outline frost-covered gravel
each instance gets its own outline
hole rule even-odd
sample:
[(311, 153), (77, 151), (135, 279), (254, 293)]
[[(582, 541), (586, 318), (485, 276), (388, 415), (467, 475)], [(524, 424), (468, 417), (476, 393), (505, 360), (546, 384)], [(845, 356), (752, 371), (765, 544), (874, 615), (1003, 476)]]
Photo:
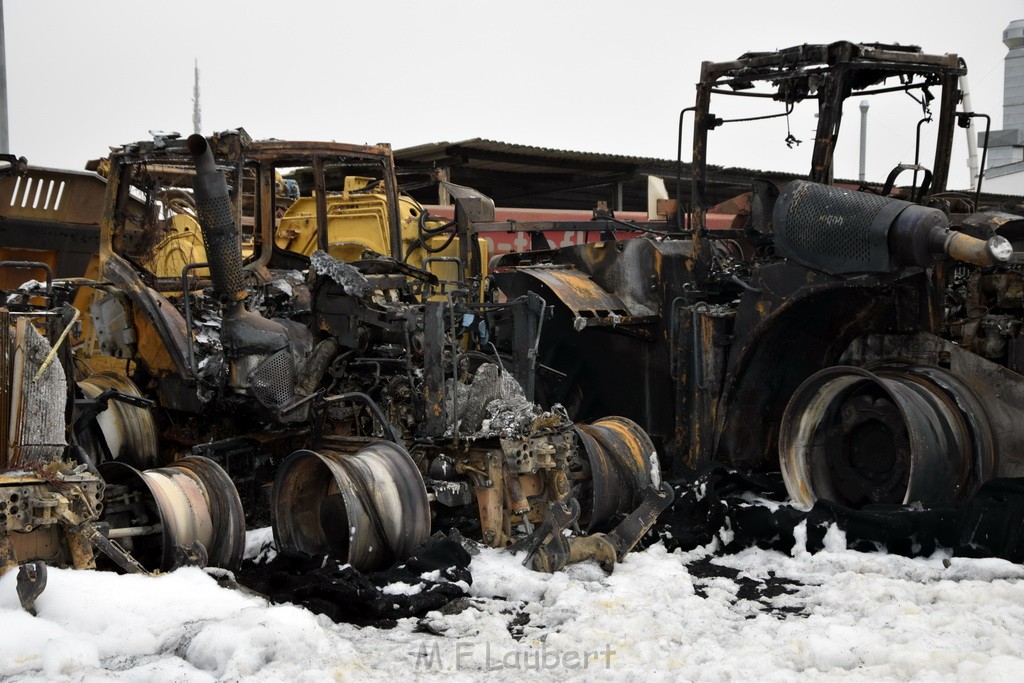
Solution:
[[(28, 616), (17, 604), (14, 571), (0, 578), (0, 678), (16, 680), (291, 680), (403, 680), (417, 674), (449, 681), (587, 678), (614, 680), (792, 680), (796, 679), (1017, 681), (1024, 675), (1024, 567), (1003, 561), (934, 557), (925, 560), (846, 551), (841, 533), (835, 531), (823, 552), (811, 556), (798, 548), (790, 555), (753, 549), (734, 555), (709, 558), (708, 550), (669, 554), (661, 545), (631, 555), (608, 577), (594, 564), (577, 565), (552, 576), (530, 572), (509, 554), (486, 549), (473, 558), (473, 597), (464, 611), (403, 620), (391, 631), (338, 624), (294, 606), (276, 605), (220, 586), (205, 572), (190, 567), (156, 578), (50, 569), (48, 587), (37, 603), (39, 617)], [(767, 586), (783, 583), (785, 591), (759, 590)]]

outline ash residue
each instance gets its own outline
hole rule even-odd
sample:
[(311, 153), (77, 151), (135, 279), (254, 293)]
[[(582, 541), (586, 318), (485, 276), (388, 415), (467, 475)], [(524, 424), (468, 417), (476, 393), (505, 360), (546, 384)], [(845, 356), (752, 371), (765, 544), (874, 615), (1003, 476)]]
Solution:
[(538, 418), (542, 417), (543, 413), (536, 405), (526, 399), (523, 395), (495, 399), (488, 404), (487, 409), (489, 417), (482, 422), (480, 429), (475, 436), (479, 437), (494, 436), (500, 436), (506, 438), (513, 438), (530, 434)]
[(749, 576), (736, 569), (716, 563), (715, 558), (709, 556), (692, 561), (686, 565), (693, 581), (695, 595), (704, 599), (709, 598), (708, 588), (724, 578), (736, 585), (736, 595), (730, 602), (734, 605), (741, 601), (750, 601), (758, 606), (757, 610), (744, 615), (746, 619), (753, 619), (763, 613), (784, 621), (790, 616), (803, 617), (809, 616), (804, 606), (797, 601), (775, 600), (797, 593), (802, 585), (800, 581), (768, 571), (766, 578), (757, 578)]
[(238, 583), (265, 596), (275, 602), (289, 602), (301, 605), (314, 612), (325, 615), (334, 621), (388, 628), (393, 627), (398, 619), (424, 615), (466, 597), (473, 579), (469, 568), (471, 557), (458, 538), (435, 534), (414, 550), (408, 559), (380, 572), (362, 572), (337, 560), (321, 556), (301, 558), (278, 555), (266, 563), (246, 562), (236, 575)]
[(15, 304), (24, 301), (29, 295), (34, 294), (44, 293), (46, 290), (45, 284), (33, 279), (30, 279), (19, 286), (16, 291), (7, 295), (6, 304)]
[(500, 369), (493, 363), (485, 363), (478, 368), (466, 393), (460, 430), (469, 433), (478, 431), (487, 413), (487, 405), (502, 396), (502, 386)]
[(322, 250), (316, 250), (310, 258), (311, 269), (319, 275), (331, 278), (335, 282), (344, 288), (345, 293), (354, 296), (361, 297), (371, 290), (372, 286), (365, 276), (356, 268), (350, 264), (334, 258)]

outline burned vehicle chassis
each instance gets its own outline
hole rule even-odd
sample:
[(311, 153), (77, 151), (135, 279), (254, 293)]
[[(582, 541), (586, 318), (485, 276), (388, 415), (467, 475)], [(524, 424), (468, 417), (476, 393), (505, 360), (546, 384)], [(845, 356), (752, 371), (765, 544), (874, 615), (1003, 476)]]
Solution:
[[(362, 570), (380, 569), (405, 558), (434, 531), (455, 528), (492, 546), (523, 550), (527, 565), (546, 572), (589, 558), (609, 569), (638, 542), (673, 496), (660, 478), (654, 447), (644, 430), (625, 418), (605, 417), (590, 424), (573, 424), (557, 406), (545, 411), (532, 402), (537, 338), (548, 307), (534, 294), (500, 304), (481, 301), (484, 261), (467, 229), (471, 218), (493, 217), (493, 204), (455, 185), (456, 220), (432, 231), (450, 230), (460, 256), (433, 256), (414, 266), (403, 251), (399, 191), (390, 148), (323, 143), (253, 142), (241, 129), (206, 138), (167, 136), (125, 146), (111, 153), (101, 228), (99, 277), (59, 283), (92, 292), (81, 329), (75, 328), (76, 355), (64, 354), (68, 411), (74, 427), (43, 461), (66, 479), (75, 457), (90, 474), (90, 540), (118, 567), (132, 571), (166, 570), (188, 563), (237, 568), (241, 559), (246, 524), (272, 524), (279, 551), (298, 556), (328, 556)], [(337, 251), (327, 226), (350, 198), (372, 195), (384, 206), (390, 253)], [(303, 192), (312, 200), (319, 250), (308, 256), (278, 247), (274, 232), (281, 215), (280, 175), (298, 169), (314, 180)], [(8, 564), (44, 561), (85, 566), (92, 563), (53, 554), (40, 556), (22, 542)], [(431, 261), (456, 264), (457, 280), (442, 280), (427, 267)], [(499, 352), (490, 338), (514, 339), (516, 348)], [(6, 539), (25, 532), (8, 520)], [(165, 262), (178, 264), (180, 275), (168, 276)], [(69, 512), (64, 531), (80, 523)]]
[[(930, 56), (913, 47), (839, 43), (805, 45), (773, 53), (749, 53), (732, 62), (703, 64), (695, 105), (690, 211), (679, 210), (669, 238), (646, 237), (502, 257), (492, 278), (508, 298), (531, 292), (557, 304), (554, 320), (545, 325), (540, 364), (555, 371), (540, 394), (569, 406), (574, 419), (610, 411), (635, 419), (653, 438), (670, 472), (680, 477), (713, 461), (744, 470), (782, 471), (791, 498), (807, 506), (821, 497), (854, 507), (872, 503), (953, 502), (966, 499), (988, 478), (1020, 475), (1024, 417), (1022, 260), (1024, 217), (997, 210), (981, 211), (974, 196), (945, 192), (955, 123), (968, 124), (974, 112), (958, 113), (958, 79), (967, 69), (956, 55)], [(818, 121), (808, 178), (782, 186), (755, 178), (729, 229), (709, 228), (707, 199), (709, 138), (735, 122), (789, 115), (794, 104), (816, 102)], [(881, 186), (833, 186), (833, 163), (844, 103), (850, 96), (915, 93), (936, 130), (934, 162), (898, 165)], [(724, 94), (753, 98), (785, 108), (781, 114), (723, 120), (711, 108)], [(939, 90), (937, 123), (931, 116), (932, 91)], [(893, 187), (899, 176), (915, 178), (910, 188)]]

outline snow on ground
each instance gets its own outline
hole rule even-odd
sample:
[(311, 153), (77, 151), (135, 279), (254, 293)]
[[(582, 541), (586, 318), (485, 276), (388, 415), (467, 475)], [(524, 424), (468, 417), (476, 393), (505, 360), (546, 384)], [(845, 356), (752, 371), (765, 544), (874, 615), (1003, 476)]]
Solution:
[(1024, 567), (1003, 561), (934, 557), (925, 560), (846, 551), (838, 531), (822, 553), (810, 555), (798, 548), (790, 555), (754, 549), (719, 557), (706, 550), (671, 554), (661, 545), (631, 555), (608, 576), (593, 564), (581, 564), (551, 576), (522, 568), (521, 558), (487, 548), (474, 557), (472, 597), (462, 611), (403, 620), (391, 631), (335, 623), (292, 605), (271, 605), (258, 597), (222, 588), (206, 572), (189, 567), (158, 577), (118, 576), (111, 573), (52, 569), (35, 618), (19, 609), (13, 571), (0, 578), (0, 678), (19, 681), (102, 680), (198, 681), (247, 679), (272, 681), (403, 680), (412, 675), (455, 681), (479, 679), (504, 680), (744, 680), (1019, 680), (1024, 669)]

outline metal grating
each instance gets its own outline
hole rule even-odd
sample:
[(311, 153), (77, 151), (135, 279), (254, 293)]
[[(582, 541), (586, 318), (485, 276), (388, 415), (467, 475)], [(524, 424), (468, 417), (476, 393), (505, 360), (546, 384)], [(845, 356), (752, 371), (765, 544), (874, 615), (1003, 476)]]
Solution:
[(290, 352), (286, 348), (264, 359), (254, 371), (251, 379), (250, 386), (252, 393), (260, 403), (269, 409), (276, 410), (284, 406), (293, 397), (295, 385), (295, 373)]
[(887, 269), (889, 264), (887, 237), (890, 224), (906, 203), (886, 197), (802, 181), (794, 181), (780, 196), (773, 213), (777, 253), (807, 266), (832, 273), (859, 272), (879, 272)]

